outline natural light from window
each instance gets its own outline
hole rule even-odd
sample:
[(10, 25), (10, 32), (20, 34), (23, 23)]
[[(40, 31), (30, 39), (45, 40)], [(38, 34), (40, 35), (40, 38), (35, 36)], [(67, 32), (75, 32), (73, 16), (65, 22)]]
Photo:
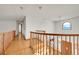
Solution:
[(66, 30), (71, 30), (71, 23), (67, 22), (66, 21), (63, 25), (63, 29)]

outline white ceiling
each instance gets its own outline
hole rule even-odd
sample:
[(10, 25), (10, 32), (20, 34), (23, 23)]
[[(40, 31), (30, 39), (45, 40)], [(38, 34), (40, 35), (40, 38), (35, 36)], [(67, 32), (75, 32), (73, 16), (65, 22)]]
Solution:
[[(5, 5), (0, 5), (0, 20), (18, 20), (20, 17), (24, 16), (29, 17), (33, 17), (39, 19), (37, 18), (42, 19), (46, 19), (55, 20), (53, 21), (58, 20), (67, 19), (72, 17), (79, 16), (79, 5), (67, 5), (69, 4), (66, 5), (62, 4), (58, 5), (60, 4), (55, 5), (57, 4), (53, 5), (55, 4), (40, 5), (31, 5), (33, 4), (28, 5), (26, 4), (22, 5), (18, 4), (14, 5), (8, 4), (10, 5), (3, 4)], [(41, 10), (37, 7), (42, 6), (42, 9)], [(23, 8), (21, 11), (20, 7), (24, 7)]]

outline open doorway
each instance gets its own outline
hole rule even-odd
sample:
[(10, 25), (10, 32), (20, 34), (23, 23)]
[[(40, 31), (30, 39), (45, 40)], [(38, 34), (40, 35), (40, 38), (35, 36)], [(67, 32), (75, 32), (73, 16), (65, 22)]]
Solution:
[(22, 24), (19, 23), (19, 33), (22, 33)]
[(17, 37), (22, 36), (25, 40), (26, 38), (25, 39), (26, 29), (26, 18), (25, 17), (16, 21), (16, 33)]
[(19, 25), (18, 32), (19, 32), (18, 35), (18, 39), (21, 39), (23, 35), (22, 32), (22, 24), (21, 23), (17, 24)]
[(21, 38), (23, 33), (23, 29), (21, 28), (23, 28), (23, 24), (22, 21), (17, 21), (16, 24), (16, 31), (17, 39), (20, 39)]

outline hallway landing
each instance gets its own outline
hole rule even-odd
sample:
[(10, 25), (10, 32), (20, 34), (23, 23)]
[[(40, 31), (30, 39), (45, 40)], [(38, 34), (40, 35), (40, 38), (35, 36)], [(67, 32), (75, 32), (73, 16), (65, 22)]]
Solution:
[(8, 47), (5, 52), (5, 55), (33, 55), (33, 53), (31, 49), (30, 47), (29, 49), (30, 44), (30, 40), (25, 40), (22, 38), (18, 38), (20, 39), (15, 38)]

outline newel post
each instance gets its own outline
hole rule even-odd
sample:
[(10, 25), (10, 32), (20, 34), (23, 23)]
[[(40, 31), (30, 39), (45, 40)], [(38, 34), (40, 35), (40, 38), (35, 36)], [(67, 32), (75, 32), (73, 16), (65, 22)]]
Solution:
[(30, 48), (32, 48), (32, 32), (30, 32)]

